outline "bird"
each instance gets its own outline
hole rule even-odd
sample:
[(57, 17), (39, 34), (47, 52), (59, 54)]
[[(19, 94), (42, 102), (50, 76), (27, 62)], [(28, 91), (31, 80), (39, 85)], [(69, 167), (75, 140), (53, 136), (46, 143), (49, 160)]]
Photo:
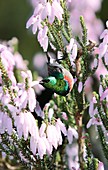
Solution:
[(48, 77), (42, 79), (39, 84), (40, 84), (44, 87), (51, 90), (57, 94), (62, 96), (66, 96), (70, 91), (71, 93), (72, 87), (73, 89), (74, 80), (72, 74), (60, 64), (56, 61), (53, 61), (53, 63), (51, 63), (49, 58), (47, 54), (48, 61), (47, 66), (48, 64)]

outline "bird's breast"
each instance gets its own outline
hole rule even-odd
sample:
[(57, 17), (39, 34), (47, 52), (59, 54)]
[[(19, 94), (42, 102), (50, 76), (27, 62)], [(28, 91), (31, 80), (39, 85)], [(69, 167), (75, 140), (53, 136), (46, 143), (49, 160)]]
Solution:
[(65, 74), (64, 79), (68, 82), (70, 90), (71, 91), (73, 87), (73, 81), (74, 83), (73, 78), (72, 76), (70, 79), (70, 77), (66, 75)]

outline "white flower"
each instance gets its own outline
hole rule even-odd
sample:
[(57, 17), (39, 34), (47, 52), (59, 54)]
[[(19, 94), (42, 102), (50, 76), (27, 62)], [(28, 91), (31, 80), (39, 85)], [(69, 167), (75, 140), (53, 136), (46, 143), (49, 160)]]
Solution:
[(104, 92), (102, 94), (100, 98), (100, 102), (101, 101), (108, 97), (108, 88), (106, 88)]
[(91, 113), (91, 117), (88, 123), (87, 124), (87, 128), (88, 128), (92, 125), (102, 125), (102, 123), (99, 117), (98, 115), (97, 117), (98, 111), (96, 107)]
[(36, 104), (35, 111), (37, 115), (38, 116), (40, 116), (43, 120), (44, 118), (44, 113), (40, 106), (38, 101), (36, 101)]
[(30, 148), (33, 154), (35, 155), (36, 154), (37, 144), (37, 140), (32, 136), (31, 135), (30, 142)]
[(38, 127), (37, 127), (35, 119), (31, 113), (27, 111), (23, 112), (20, 112), (19, 115), (16, 115), (15, 120), (15, 126), (16, 126), (19, 138), (23, 137), (21, 136), (24, 135), (24, 139), (27, 140), (29, 134), (30, 132), (30, 134), (34, 139), (38, 140), (39, 136)]
[(39, 15), (35, 16), (34, 14), (33, 16), (31, 16), (26, 25), (26, 28), (29, 28), (32, 24), (33, 26), (32, 30), (33, 34), (36, 34), (38, 28), (41, 28), (41, 21), (43, 20), (41, 20)]
[(47, 34), (48, 28), (46, 25), (45, 27), (40, 29), (38, 35), (38, 40), (41, 46), (42, 47), (43, 47), (45, 53), (47, 51), (48, 45), (48, 38)]
[(78, 91), (80, 94), (83, 88), (83, 83), (81, 82), (79, 82), (78, 87)]
[(56, 123), (56, 127), (59, 127), (62, 133), (66, 136), (67, 136), (67, 131), (64, 123), (62, 123), (62, 121), (58, 118)]
[(70, 145), (71, 143), (72, 145), (73, 139), (74, 136), (77, 140), (78, 139), (78, 135), (77, 131), (73, 128), (69, 126), (67, 133), (67, 137)]
[(43, 138), (45, 137), (39, 137), (38, 141), (37, 150), (38, 148), (38, 153), (40, 157), (40, 159), (43, 159), (43, 155), (46, 154), (46, 145)]
[[(39, 84), (39, 82), (37, 81), (32, 81), (32, 75), (30, 70), (29, 69), (26, 73), (22, 71), (21, 73), (23, 77), (25, 83), (23, 84), (21, 85), (23, 85), (22, 88), (22, 93), (20, 99), (20, 104), (21, 102), (24, 108), (25, 108), (28, 102), (28, 104), (29, 108), (31, 112), (33, 112), (35, 107), (36, 107), (36, 101), (35, 92), (33, 88), (32, 87), (37, 84)], [(25, 82), (26, 78), (28, 81), (28, 87), (27, 90), (25, 86), (26, 80)], [(19, 92), (21, 92), (20, 90)]]
[(12, 127), (13, 129), (12, 124), (12, 120), (7, 114), (7, 113), (0, 112), (0, 134), (4, 133), (6, 130), (10, 136), (12, 132)]
[(104, 166), (102, 162), (99, 162), (98, 167), (98, 169), (96, 170), (104, 170)]
[(47, 131), (47, 134), (48, 140), (51, 145), (55, 147), (55, 149), (57, 149), (58, 143), (58, 135), (56, 127), (53, 125), (48, 125), (47, 129), (46, 133)]
[(50, 122), (53, 116), (54, 112), (53, 108), (50, 108), (48, 112), (48, 117)]
[(71, 54), (70, 55), (70, 59), (71, 65), (75, 65), (75, 63), (74, 62), (77, 56), (77, 44), (73, 41), (75, 41), (72, 37), (69, 44), (69, 45), (66, 46), (67, 53)]

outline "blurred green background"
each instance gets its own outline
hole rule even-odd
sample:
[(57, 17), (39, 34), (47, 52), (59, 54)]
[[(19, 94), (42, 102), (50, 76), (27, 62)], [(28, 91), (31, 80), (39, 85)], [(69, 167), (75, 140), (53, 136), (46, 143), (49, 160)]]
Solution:
[[(29, 30), (27, 30), (25, 26), (28, 19), (31, 15), (33, 11), (33, 9), (29, 2), (29, 0), (0, 0), (0, 40), (8, 40), (12, 38), (13, 37), (17, 37), (19, 40), (19, 50), (25, 59), (29, 59), (30, 63), (28, 68), (32, 69), (32, 61), (31, 59), (35, 53), (41, 50), (41, 49), (37, 41), (36, 40), (36, 36), (32, 34), (33, 33)], [(103, 0), (101, 11), (97, 14), (102, 20), (105, 24), (105, 22), (108, 18), (108, 0)]]

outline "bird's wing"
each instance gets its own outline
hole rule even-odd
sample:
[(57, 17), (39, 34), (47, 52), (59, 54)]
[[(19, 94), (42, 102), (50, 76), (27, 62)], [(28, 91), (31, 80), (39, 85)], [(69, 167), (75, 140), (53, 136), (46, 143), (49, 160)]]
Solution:
[(49, 76), (53, 76), (58, 79), (63, 79), (64, 78), (63, 73), (63, 67), (57, 63), (49, 64), (48, 62), (48, 72)]

